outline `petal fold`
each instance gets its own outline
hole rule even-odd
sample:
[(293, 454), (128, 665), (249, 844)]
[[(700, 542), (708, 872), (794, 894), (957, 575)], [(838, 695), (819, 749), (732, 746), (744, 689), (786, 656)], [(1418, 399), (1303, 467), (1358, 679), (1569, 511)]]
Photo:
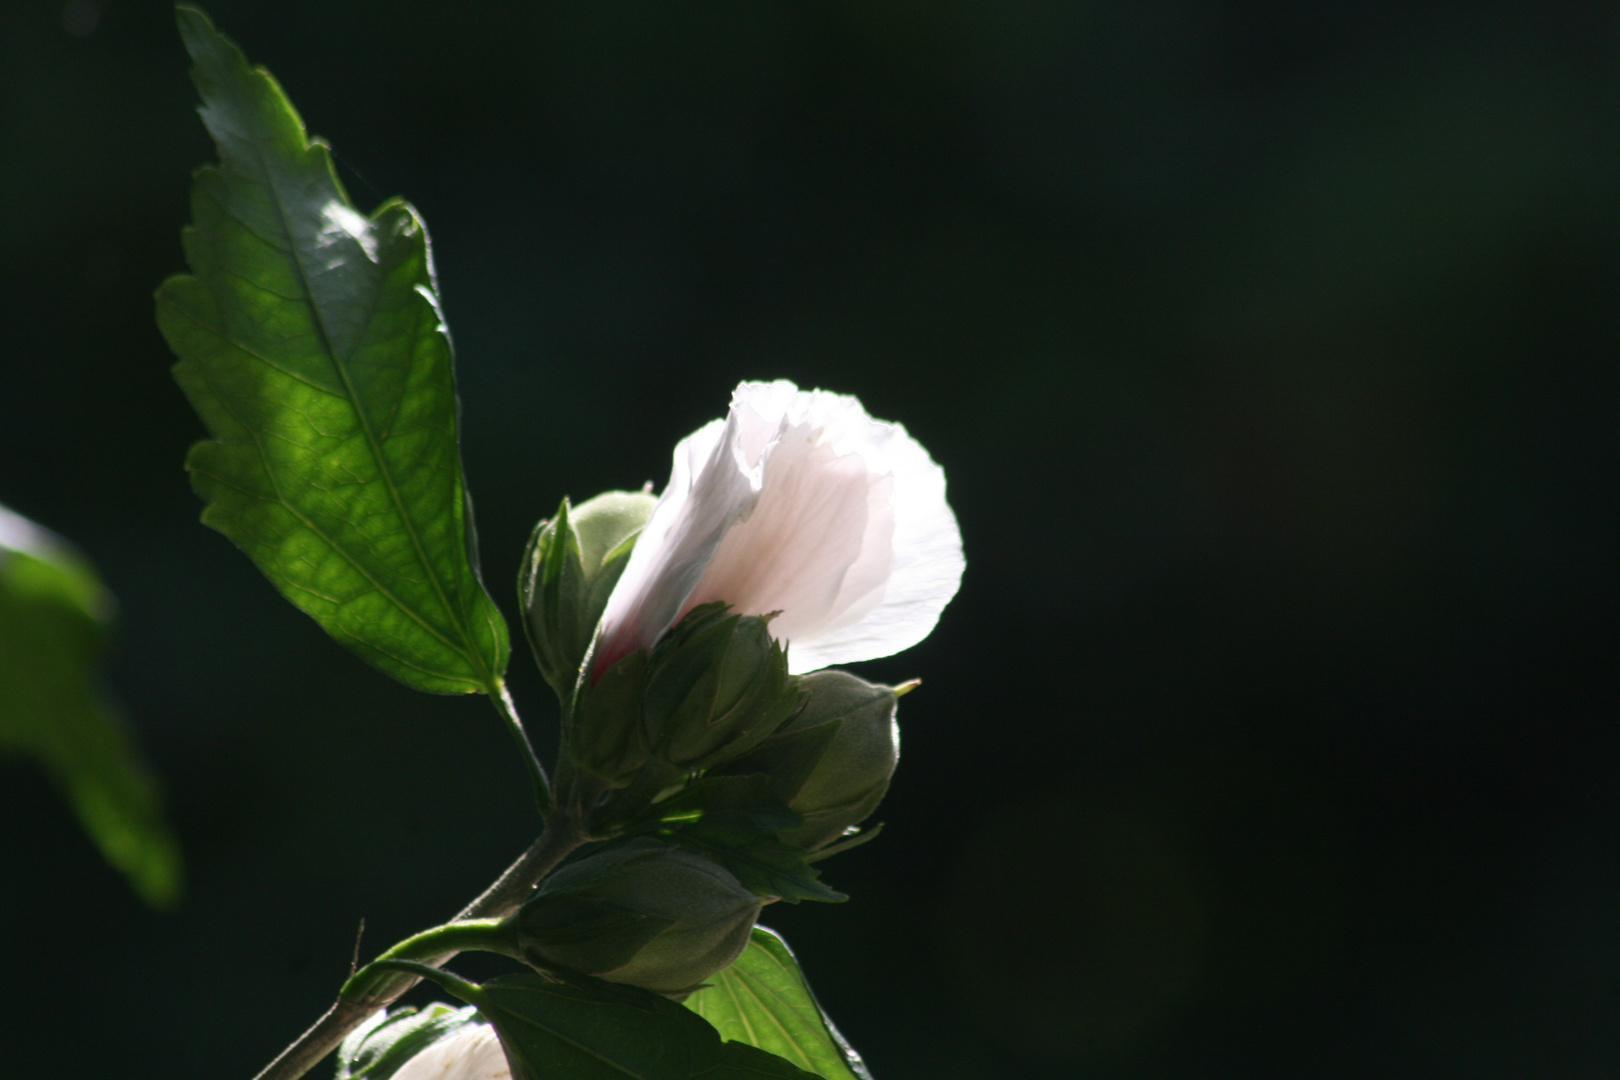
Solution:
[(789, 666), (794, 673), (885, 656), (913, 645), (926, 636), (957, 589), (964, 566), (959, 529), (946, 499), (944, 472), (900, 424), (872, 419), (854, 396), (800, 390), (789, 381), (745, 382), (734, 391), (730, 413), (683, 440), (676, 448), (671, 478), (606, 608), (592, 670), (598, 673), (629, 652), (648, 647), (686, 612), (700, 604), (722, 600), (744, 615), (776, 614), (770, 631), (788, 643)]

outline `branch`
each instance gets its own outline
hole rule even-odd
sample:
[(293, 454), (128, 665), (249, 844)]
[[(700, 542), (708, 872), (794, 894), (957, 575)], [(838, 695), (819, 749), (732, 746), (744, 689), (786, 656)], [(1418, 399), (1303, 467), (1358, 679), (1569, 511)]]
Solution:
[[(375, 1011), (395, 1001), (419, 981), (420, 976), (401, 973), (368, 992), (362, 1000), (353, 1000), (340, 996), (330, 1009), (256, 1076), (254, 1080), (297, 1080), (340, 1044), (344, 1037)], [(566, 808), (557, 808), (536, 841), (490, 887), (456, 916), (456, 920), (500, 918), (509, 914), (519, 906), (536, 883), (588, 838)], [(442, 964), (457, 953), (452, 950), (425, 960), (434, 967)]]

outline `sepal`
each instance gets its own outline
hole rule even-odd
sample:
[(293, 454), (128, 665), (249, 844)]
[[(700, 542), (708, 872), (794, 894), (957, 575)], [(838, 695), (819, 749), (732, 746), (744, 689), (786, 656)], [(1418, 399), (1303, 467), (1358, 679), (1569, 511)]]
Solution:
[(799, 704), (797, 681), (788, 674), (785, 649), (770, 636), (767, 617), (728, 614), (724, 604), (714, 603), (695, 608), (654, 646), (649, 656), (643, 709), (648, 743), (654, 755), (680, 771), (695, 772), (718, 766), (753, 747), (782, 725)]
[(749, 810), (732, 810), (707, 813), (691, 822), (660, 832), (669, 842), (706, 856), (727, 869), (741, 884), (757, 895), (794, 903), (803, 900), (840, 903), (849, 897), (835, 890), (819, 879), (819, 872), (809, 865), (810, 851), (783, 838), (801, 818), (791, 810), (776, 804)]
[(894, 688), (868, 682), (842, 671), (826, 670), (798, 678), (803, 707), (784, 725), (745, 755), (725, 767), (728, 774), (760, 773), (770, 777), (771, 792), (802, 817), (802, 821), (781, 831), (782, 840), (813, 851), (833, 842), (874, 811), (887, 791), (899, 757), (899, 731), (895, 720), (898, 696)]
[(519, 592), (525, 615), (524, 622), (536, 661), (548, 683), (563, 701), (572, 695), (579, 672), (604, 607), (629, 558), (635, 539), (657, 502), (653, 496), (643, 493), (607, 492), (573, 508), (565, 497), (554, 518), (540, 523), (532, 533), (521, 564)]
[(725, 869), (709, 859), (649, 838), (638, 838), (600, 850), (551, 874), (514, 918), (518, 947), (528, 961), (539, 969), (559, 968), (675, 996), (685, 995), (736, 958), (745, 946), (761, 906), (760, 899)]
[(582, 679), (570, 709), (565, 710), (565, 744), (572, 764), (579, 777), (582, 801), (589, 807), (602, 791), (624, 787), (644, 771), (648, 760), (648, 742), (643, 719), (643, 702), (648, 654), (640, 650), (626, 656), (601, 674), (592, 686)]

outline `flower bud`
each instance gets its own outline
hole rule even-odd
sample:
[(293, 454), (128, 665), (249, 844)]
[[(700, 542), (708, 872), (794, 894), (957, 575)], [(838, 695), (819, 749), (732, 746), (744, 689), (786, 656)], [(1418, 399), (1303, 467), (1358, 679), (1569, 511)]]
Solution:
[(643, 837), (593, 854), (552, 873), (515, 917), (519, 947), (538, 967), (556, 966), (670, 995), (685, 995), (732, 962), (746, 946), (762, 902), (719, 865), (704, 857)]
[(804, 704), (799, 713), (751, 752), (728, 765), (725, 771), (734, 774), (763, 773), (771, 777), (772, 793), (803, 817), (803, 823), (780, 833), (783, 840), (813, 850), (830, 843), (874, 811), (887, 790), (899, 756), (899, 733), (895, 718), (898, 697), (892, 688), (867, 682), (843, 671), (827, 670), (799, 678)]
[(643, 770), (648, 758), (648, 745), (643, 720), (642, 705), (648, 654), (643, 651), (628, 655), (597, 678), (594, 683), (582, 682), (574, 699), (574, 707), (565, 715), (567, 748), (571, 765), (580, 776), (588, 804), (598, 792), (626, 786)]
[(654, 755), (679, 770), (695, 771), (715, 766), (743, 753), (778, 728), (798, 703), (797, 681), (788, 675), (784, 648), (773, 640), (764, 617), (728, 615), (723, 604), (715, 603), (695, 609), (654, 646), (650, 654), (643, 707), (648, 741)]
[(573, 508), (565, 498), (553, 520), (543, 521), (532, 534), (522, 565), (519, 585), (530, 642), (543, 675), (561, 697), (572, 694), (578, 673), (607, 600), (628, 561), (635, 539), (657, 502), (653, 496), (641, 493), (607, 492)]

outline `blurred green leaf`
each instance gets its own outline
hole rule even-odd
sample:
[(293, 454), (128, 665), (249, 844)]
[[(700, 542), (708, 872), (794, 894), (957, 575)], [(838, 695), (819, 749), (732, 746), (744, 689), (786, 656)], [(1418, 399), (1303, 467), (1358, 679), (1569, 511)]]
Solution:
[(409, 686), (435, 693), (491, 691), (505, 671), (509, 648), (506, 626), (479, 579), (471, 513), (462, 476), (452, 349), (439, 307), (427, 230), (410, 205), (391, 199), (367, 218), (355, 210), (335, 175), (327, 146), (310, 140), (296, 111), (269, 73), (255, 67), (195, 9), (176, 11), (221, 164), (197, 172), (184, 248), (195, 276), (173, 276), (157, 292), (158, 324), (179, 359), (174, 375), (215, 439), (195, 444), (186, 460), (194, 487), (207, 504), (202, 520), (234, 540), (285, 595), (352, 651)]
[(112, 601), (90, 567), (54, 535), (0, 506), (0, 752), (24, 754), (38, 759), (69, 799), (80, 820), (109, 863), (126, 875), (137, 892), (154, 907), (168, 907), (178, 898), (181, 880), (180, 850), (163, 817), (156, 785), (136, 752), (122, 721), (100, 693), (97, 674), (104, 636), (112, 614)]
[(710, 985), (686, 998), (685, 1006), (708, 1020), (724, 1038), (752, 1045), (830, 1080), (873, 1080), (860, 1056), (851, 1048), (817, 1004), (791, 950), (780, 936), (765, 927), (755, 927), (750, 944), (737, 961), (710, 980)]

